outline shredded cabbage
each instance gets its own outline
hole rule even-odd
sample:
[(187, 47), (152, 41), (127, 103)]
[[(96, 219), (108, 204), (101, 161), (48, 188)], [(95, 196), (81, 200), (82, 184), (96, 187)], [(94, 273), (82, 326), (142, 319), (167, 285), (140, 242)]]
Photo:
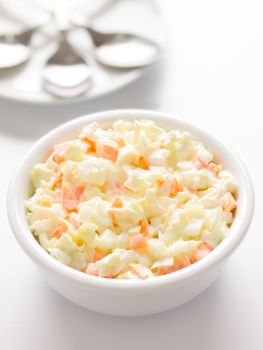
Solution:
[(53, 151), (45, 162), (34, 165), (31, 175), (34, 193), (25, 203), (29, 227), (41, 246), (54, 258), (62, 263), (85, 273), (107, 278), (130, 279), (145, 279), (176, 271), (192, 264), (214, 249), (228, 235), (235, 214), (237, 184), (233, 175), (214, 160), (213, 153), (189, 133), (176, 130), (166, 131), (151, 121), (143, 120), (130, 122), (120, 120), (112, 124), (112, 129), (101, 129), (98, 122), (85, 126), (77, 138), (55, 146)]

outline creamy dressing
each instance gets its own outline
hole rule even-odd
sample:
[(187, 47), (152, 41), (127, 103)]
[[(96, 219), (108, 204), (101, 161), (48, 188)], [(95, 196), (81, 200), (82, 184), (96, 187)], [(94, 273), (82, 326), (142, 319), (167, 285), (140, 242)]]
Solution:
[(77, 138), (56, 146), (44, 163), (36, 164), (32, 170), (32, 183), (35, 189), (33, 196), (26, 201), (28, 225), (43, 248), (56, 259), (73, 268), (95, 276), (110, 278), (131, 279), (145, 279), (173, 272), (187, 267), (205, 257), (227, 236), (234, 217), (236, 205), (235, 195), (237, 187), (235, 179), (231, 173), (215, 162), (213, 153), (189, 133), (176, 130), (166, 131), (150, 121), (125, 122), (120, 120), (114, 123), (111, 129), (101, 129), (98, 123), (87, 125), (80, 133)]

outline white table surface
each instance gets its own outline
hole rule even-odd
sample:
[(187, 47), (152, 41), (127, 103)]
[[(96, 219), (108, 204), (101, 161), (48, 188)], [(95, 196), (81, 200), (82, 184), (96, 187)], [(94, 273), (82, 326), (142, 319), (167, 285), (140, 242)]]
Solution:
[[(259, 199), (263, 194), (263, 164), (262, 160), (263, 138), (263, 42), (262, 1), (209, 0), (189, 1), (161, 0), (160, 4), (169, 29), (168, 44), (163, 61), (155, 66), (141, 79), (123, 90), (92, 102), (62, 107), (40, 107), (0, 101), (0, 136), (1, 156), (0, 221), (2, 226), (0, 252), (0, 350), (111, 349), (166, 349), (239, 350), (263, 350), (263, 231), (261, 221), (263, 206)], [(61, 297), (43, 282), (36, 269), (14, 240), (7, 220), (5, 203), (7, 186), (12, 172), (29, 147), (44, 133), (63, 122), (77, 116), (96, 110), (131, 107), (161, 110), (181, 116), (207, 129), (236, 150), (246, 163), (254, 182), (257, 202), (253, 223), (244, 242), (233, 256), (219, 279), (203, 294), (180, 308), (154, 316), (135, 318), (121, 318), (102, 315), (84, 310)]]

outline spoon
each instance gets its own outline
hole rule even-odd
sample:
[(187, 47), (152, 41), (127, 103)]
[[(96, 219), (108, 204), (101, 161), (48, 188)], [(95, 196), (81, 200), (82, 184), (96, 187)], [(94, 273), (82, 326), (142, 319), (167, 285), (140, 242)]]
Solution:
[(11, 68), (20, 65), (25, 62), (30, 58), (32, 49), (30, 45), (31, 40), (33, 35), (37, 29), (36, 27), (22, 31), (21, 33), (0, 35), (0, 53), (1, 51), (0, 60), (0, 69)]
[(58, 97), (75, 97), (84, 94), (92, 85), (92, 73), (85, 60), (75, 52), (68, 41), (69, 25), (67, 19), (66, 7), (64, 2), (60, 0), (56, 0), (56, 7), (54, 13), (60, 33), (59, 34), (59, 38), (58, 47), (55, 53), (48, 59), (44, 68), (43, 77), (43, 88), (48, 92)]
[(96, 60), (105, 65), (117, 68), (133, 68), (145, 66), (151, 64), (160, 58), (161, 50), (160, 46), (153, 41), (147, 38), (133, 34), (121, 33), (104, 33), (97, 30), (92, 26), (81, 26), (89, 33), (94, 45), (94, 53)]
[(47, 61), (44, 69), (43, 78), (43, 88), (48, 92), (58, 97), (74, 97), (85, 93), (91, 86), (91, 77), (92, 79), (91, 69), (87, 65), (83, 58), (76, 54), (69, 43), (67, 37), (67, 32), (61, 31), (60, 34), (59, 45), (57, 51)]

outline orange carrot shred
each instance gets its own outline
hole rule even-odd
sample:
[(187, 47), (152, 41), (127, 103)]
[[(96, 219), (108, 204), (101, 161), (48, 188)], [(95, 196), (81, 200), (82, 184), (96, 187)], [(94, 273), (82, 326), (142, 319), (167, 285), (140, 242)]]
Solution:
[(122, 208), (123, 206), (123, 204), (120, 198), (118, 197), (116, 197), (112, 205), (112, 207), (117, 208)]
[(93, 256), (93, 257), (92, 261), (95, 262), (99, 260), (100, 260), (106, 256), (106, 253), (100, 251), (98, 252), (96, 251)]
[(117, 142), (115, 146), (115, 144), (97, 143), (96, 148), (96, 154), (99, 158), (100, 157), (110, 160), (114, 162), (117, 160), (118, 154), (118, 147)]
[(70, 211), (74, 211), (77, 210), (77, 206), (79, 202), (80, 197), (84, 190), (84, 186), (80, 186), (74, 189), (75, 190), (66, 187), (63, 189), (62, 196), (62, 200), (63, 206), (66, 210)]
[(50, 240), (51, 238), (55, 238), (59, 239), (63, 233), (67, 232), (68, 228), (66, 224), (64, 223), (63, 223), (57, 228), (59, 229), (56, 229), (50, 236)]
[(169, 197), (175, 197), (178, 193), (182, 191), (182, 189), (183, 189), (181, 184), (175, 179), (174, 179), (171, 184), (170, 190)]
[(88, 138), (89, 137), (83, 136), (81, 139), (81, 141), (85, 142), (88, 146), (87, 152), (90, 153), (95, 153), (96, 151), (96, 143)]
[(147, 246), (147, 242), (143, 234), (134, 234), (136, 235), (131, 235), (129, 238), (129, 243), (128, 245), (129, 249), (136, 249), (143, 248)]
[(148, 228), (148, 224), (147, 220), (143, 219), (145, 220), (141, 220), (140, 225), (140, 233), (141, 233), (145, 236), (149, 236), (150, 234), (150, 232)]
[(194, 250), (190, 259), (191, 263), (194, 263), (200, 260), (205, 256), (209, 254), (212, 250), (212, 249), (207, 243), (203, 242)]
[(140, 156), (138, 163), (138, 167), (139, 167), (145, 170), (149, 170), (149, 165), (146, 159), (144, 158), (146, 157)]

